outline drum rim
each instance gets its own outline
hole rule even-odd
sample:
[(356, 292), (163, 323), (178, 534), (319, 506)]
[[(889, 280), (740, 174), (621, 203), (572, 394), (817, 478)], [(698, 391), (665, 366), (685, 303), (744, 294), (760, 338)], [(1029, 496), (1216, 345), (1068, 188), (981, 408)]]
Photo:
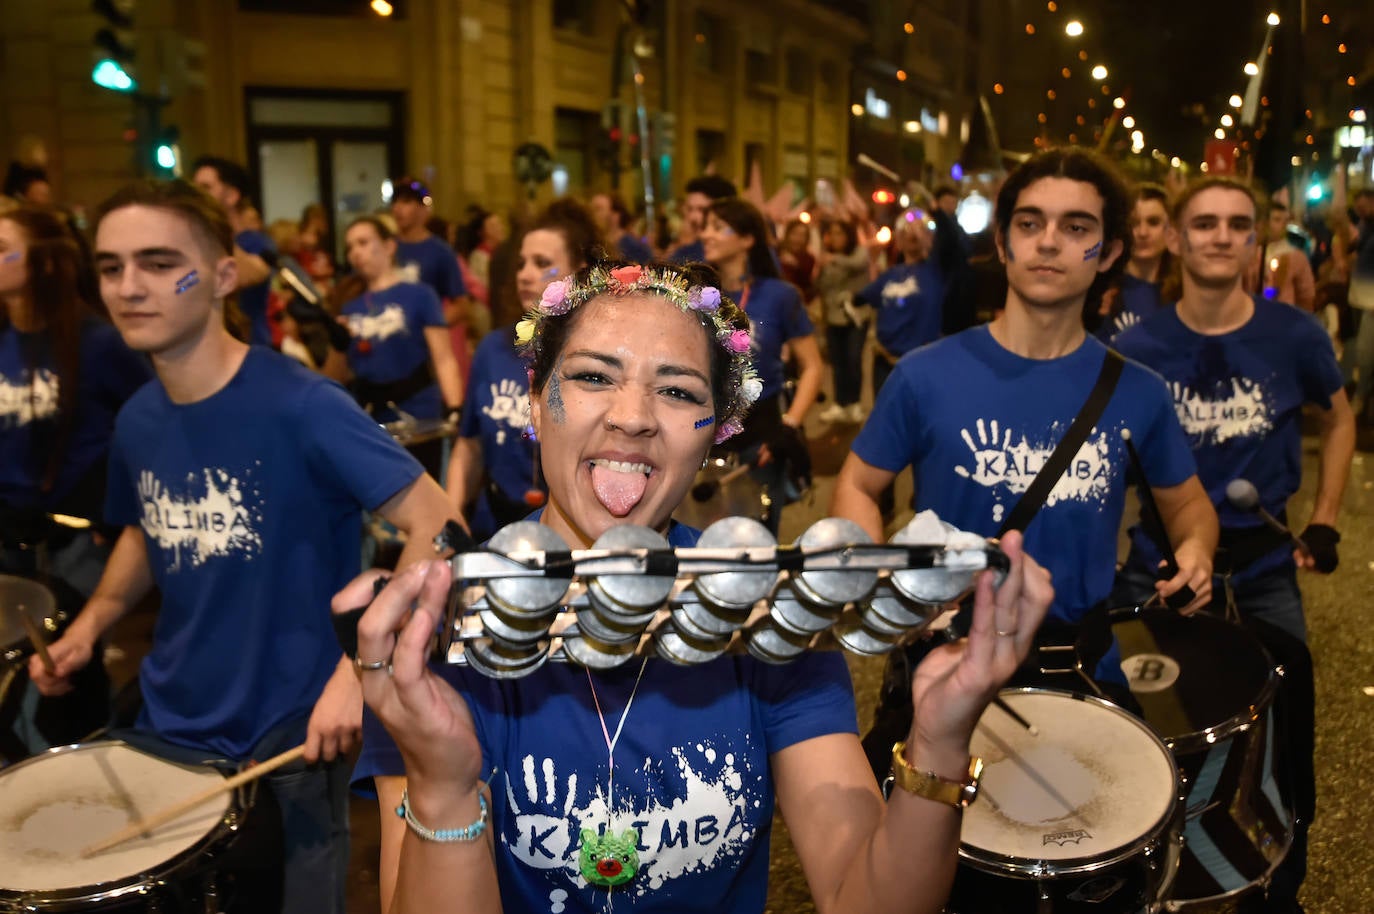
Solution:
[[(117, 880), (110, 880), (59, 889), (20, 890), (0, 886), (0, 901), (13, 902), (26, 906), (39, 905), (47, 906), (100, 903), (147, 892), (165, 884), (171, 876), (193, 861), (212, 857), (239, 829), (238, 816), (244, 812), (231, 791), (227, 810), (215, 825), (191, 846), (151, 867)], [(121, 746), (137, 753), (174, 766), (217, 770), (210, 766), (190, 765), (156, 756), (120, 739), (72, 743), (49, 748), (0, 771), (0, 777), (25, 765), (62, 754), (107, 746)]]
[(1178, 765), (1173, 753), (1161, 738), (1139, 719), (1111, 701), (1094, 696), (1063, 689), (1024, 686), (1001, 689), (998, 694), (1003, 698), (1019, 694), (1052, 694), (1096, 705), (1121, 715), (1155, 743), (1170, 767), (1174, 784), (1173, 801), (1159, 818), (1138, 839), (1098, 856), (1051, 860), (996, 853), (969, 844), (961, 839), (958, 854), (960, 859), (981, 870), (992, 874), (1030, 878), (1043, 878), (1093, 873), (1113, 867), (1142, 853), (1155, 843), (1168, 838), (1171, 825), (1181, 835), (1183, 822), (1180, 813), (1182, 805), (1182, 788)]

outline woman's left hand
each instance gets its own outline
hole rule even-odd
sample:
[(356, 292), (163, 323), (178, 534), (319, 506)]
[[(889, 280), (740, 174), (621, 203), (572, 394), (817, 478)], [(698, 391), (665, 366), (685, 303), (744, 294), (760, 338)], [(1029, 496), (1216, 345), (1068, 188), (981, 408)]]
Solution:
[(1028, 654), (1036, 632), (1054, 596), (1050, 573), (1024, 552), (1022, 535), (1012, 530), (1001, 539), (1000, 546), (1012, 565), (1002, 585), (994, 590), (992, 572), (983, 572), (976, 583), (973, 619), (968, 637), (935, 650), (916, 668), (912, 685), (914, 716), (911, 738), (919, 754), (923, 750), (948, 757), (964, 757), (974, 728), (984, 709)]

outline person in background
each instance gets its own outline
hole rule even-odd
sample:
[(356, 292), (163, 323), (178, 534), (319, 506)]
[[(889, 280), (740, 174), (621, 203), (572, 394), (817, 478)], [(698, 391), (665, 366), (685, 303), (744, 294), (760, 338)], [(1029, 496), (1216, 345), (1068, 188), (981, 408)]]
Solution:
[(1131, 222), (1132, 240), (1129, 259), (1117, 283), (1103, 297), (1096, 311), (1084, 319), (1097, 338), (1109, 344), (1121, 332), (1160, 310), (1163, 305), (1163, 289), (1166, 281), (1177, 283), (1171, 278), (1175, 270), (1174, 258), (1167, 246), (1167, 239), (1171, 226), (1169, 194), (1161, 184), (1141, 183), (1135, 186)]
[(862, 359), (868, 328), (868, 312), (860, 312), (854, 305), (854, 295), (871, 280), (868, 249), (859, 244), (858, 231), (853, 222), (845, 219), (831, 219), (822, 225), (822, 246), (815, 286), (822, 303), (829, 357), (833, 375), (834, 402), (818, 413), (824, 422), (857, 424), (863, 421), (864, 411), (860, 400), (863, 380)]
[(1353, 345), (1347, 344), (1344, 355), (1345, 375), (1348, 384), (1357, 374), (1358, 378), (1352, 400), (1352, 409), (1358, 419), (1364, 415), (1370, 393), (1374, 388), (1374, 189), (1366, 188), (1356, 193), (1353, 209), (1358, 220), (1353, 241), (1348, 245), (1349, 281), (1348, 302), (1351, 310), (1357, 315), (1358, 325)]
[(551, 282), (564, 281), (600, 256), (600, 234), (592, 215), (576, 201), (566, 198), (551, 203), (534, 221), (520, 239), (515, 281), (520, 306), (504, 316), (503, 324), (483, 339), (474, 357), (466, 407), (449, 464), (446, 490), (477, 541), (483, 541), (505, 525), (521, 519), (543, 503), (545, 488), (538, 467), (538, 445), (529, 434), (529, 381), (525, 364), (517, 352), (516, 321), (537, 303)]
[(738, 192), (735, 185), (726, 179), (716, 175), (702, 175), (688, 181), (684, 190), (680, 244), (667, 257), (670, 262), (681, 264), (707, 261), (701, 237), (709, 208), (714, 201), (737, 197)]
[(236, 163), (216, 156), (202, 156), (192, 164), (193, 183), (224, 207), (234, 234), (234, 256), (238, 265), (238, 308), (250, 322), (250, 344), (273, 347), (273, 335), (268, 315), (272, 265), (278, 252), (267, 235), (261, 231), (261, 220), (251, 202), (251, 181), (248, 172)]
[(590, 199), (590, 209), (600, 226), (607, 249), (620, 258), (633, 263), (650, 263), (653, 259), (653, 250), (630, 230), (633, 218), (623, 199), (617, 193), (598, 193)]
[(327, 212), (321, 204), (313, 203), (305, 206), (298, 224), (297, 245), (294, 255), (304, 268), (314, 286), (321, 292), (327, 294), (332, 284), (336, 272)]
[[(83, 239), (56, 210), (25, 205), (0, 214), (0, 573), (41, 580), (55, 596), (57, 608), (69, 618), (77, 615), (96, 584), (109, 552), (110, 527), (104, 522), (106, 463), (117, 410), (153, 376), (148, 360), (130, 350), (96, 308), (97, 286)], [(70, 696), (40, 697), (22, 671), (0, 683), (0, 758), (13, 762), (54, 745), (76, 741), (105, 723), (109, 712), (109, 682), (102, 661), (87, 666)], [(78, 519), (59, 524), (56, 517)]]
[(778, 250), (779, 264), (783, 278), (797, 287), (804, 303), (810, 303), (815, 296), (815, 287), (817, 260), (810, 250), (810, 226), (797, 218), (788, 223), (783, 233)]
[[(365, 216), (354, 220), (345, 232), (346, 257), (354, 273), (336, 287), (336, 295), (345, 301), (339, 312), (352, 337), (347, 354), (356, 397), (380, 424), (404, 418), (437, 419), (460, 409), (463, 398), (462, 386), (439, 301), (430, 286), (404, 280), (405, 275), (396, 265), (396, 241), (380, 218)], [(436, 440), (414, 446), (416, 456), (437, 480), (441, 477), (442, 441)]]
[(1258, 293), (1267, 298), (1292, 305), (1310, 313), (1314, 311), (1316, 292), (1315, 276), (1306, 252), (1292, 244), (1288, 231), (1291, 216), (1288, 207), (1279, 199), (1270, 200), (1261, 237), (1265, 240), (1257, 249), (1255, 261), (1247, 270), (1245, 285), (1247, 291)]

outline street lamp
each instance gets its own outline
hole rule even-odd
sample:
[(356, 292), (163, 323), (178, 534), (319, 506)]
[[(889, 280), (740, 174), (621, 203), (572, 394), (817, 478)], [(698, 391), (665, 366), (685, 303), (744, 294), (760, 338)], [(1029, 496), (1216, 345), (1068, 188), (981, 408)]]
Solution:
[(1243, 100), (1240, 95), (1234, 94), (1229, 98), (1229, 103), (1231, 107), (1239, 109), (1243, 106)]
[(1267, 24), (1272, 27), (1277, 27), (1280, 23), (1280, 16), (1275, 12), (1270, 12), (1267, 17)]
[(1065, 33), (1070, 37), (1078, 37), (1082, 35), (1084, 31), (1084, 26), (1079, 20), (1072, 20), (1065, 24)]
[(1091, 74), (1094, 79), (1099, 81), (1106, 80), (1108, 73), (1107, 68), (1100, 64), (1093, 67)]
[(1257, 76), (1259, 71), (1256, 62), (1247, 62), (1244, 66), (1244, 73), (1248, 76)]

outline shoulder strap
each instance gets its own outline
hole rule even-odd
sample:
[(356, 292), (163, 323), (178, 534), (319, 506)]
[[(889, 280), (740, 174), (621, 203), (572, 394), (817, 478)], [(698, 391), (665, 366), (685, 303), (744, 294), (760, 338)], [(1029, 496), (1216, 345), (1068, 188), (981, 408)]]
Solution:
[(1109, 348), (1093, 388), (1065, 434), (1023, 495), (1018, 501), (997, 533), (998, 538), (1010, 530), (1024, 531), (1036, 514), (1102, 414), (1113, 393), (1124, 366), (1124, 358), (1114, 350)]

